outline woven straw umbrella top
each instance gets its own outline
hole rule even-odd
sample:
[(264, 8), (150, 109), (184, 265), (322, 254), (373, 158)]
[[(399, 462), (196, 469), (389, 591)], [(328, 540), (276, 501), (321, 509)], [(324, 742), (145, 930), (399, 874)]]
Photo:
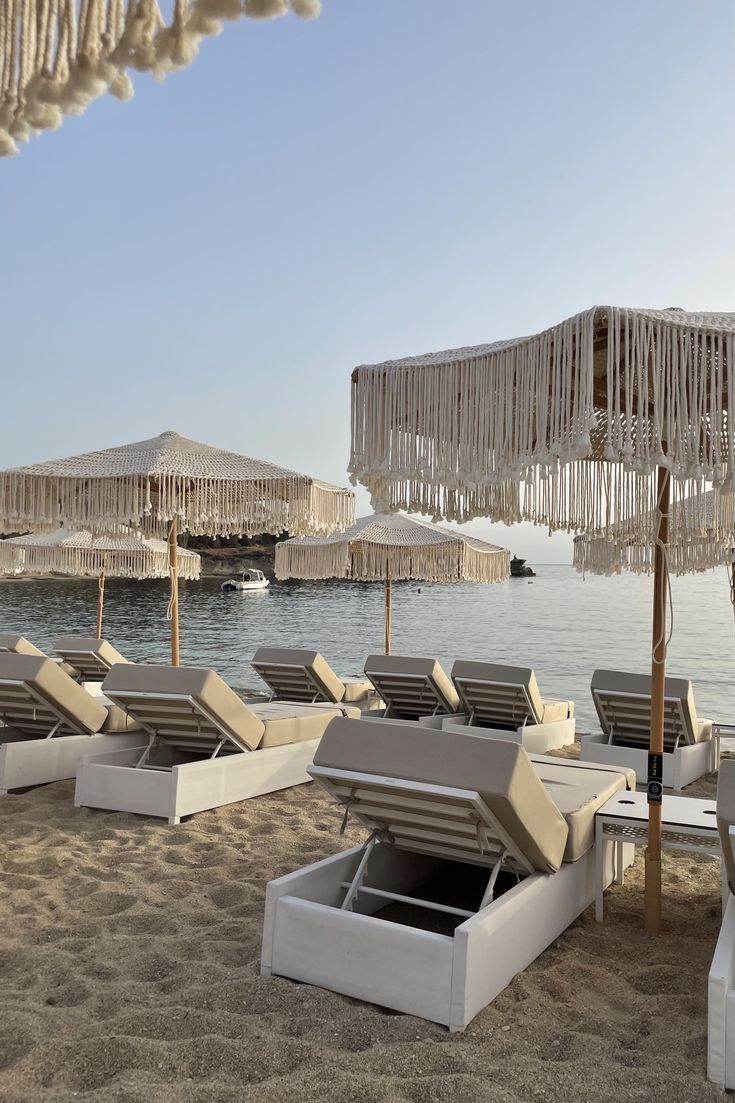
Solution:
[(493, 582), (508, 579), (510, 556), (508, 550), (467, 535), (419, 519), (398, 514), (374, 514), (360, 519), (347, 531), (322, 538), (295, 538), (276, 545), (276, 575), (280, 580), (292, 577), (315, 579), (338, 577), (366, 580), (405, 579), (432, 581), (462, 581)]
[[(102, 573), (111, 578), (163, 578), (169, 576), (169, 549), (166, 541), (150, 536), (131, 532), (114, 535), (99, 535), (83, 530), (73, 531), (62, 528), (52, 532), (32, 533), (0, 541), (0, 573), (13, 572), (20, 569), (26, 572), (49, 572), (80, 576), (98, 576)], [(192, 580), (200, 578), (201, 558), (197, 553), (186, 549), (178, 549), (180, 577)]]
[(176, 518), (179, 529), (209, 535), (263, 532), (323, 533), (343, 527), (354, 519), (352, 492), (280, 466), (185, 438), (170, 430), (148, 440), (0, 472), (0, 525), (6, 529), (55, 527), (60, 523), (99, 529), (122, 523), (163, 533), (168, 522)]

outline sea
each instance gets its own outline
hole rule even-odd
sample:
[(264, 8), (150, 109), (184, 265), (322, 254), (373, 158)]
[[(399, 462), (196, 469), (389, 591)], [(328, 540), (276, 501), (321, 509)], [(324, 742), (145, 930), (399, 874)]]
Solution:
[[(544, 698), (575, 701), (578, 731), (597, 727), (590, 692), (591, 673), (599, 667), (646, 673), (650, 671), (652, 602), (651, 578), (622, 574), (611, 578), (579, 575), (571, 566), (540, 565), (535, 578), (520, 578), (493, 585), (396, 582), (392, 594), (392, 653), (437, 658), (449, 673), (454, 659), (473, 659), (533, 667)], [(237, 689), (264, 689), (249, 663), (259, 645), (318, 649), (339, 674), (360, 674), (368, 654), (382, 652), (384, 633), (384, 585), (343, 581), (272, 583), (268, 591), (222, 593), (220, 578), (180, 583), (181, 663), (214, 668)], [(698, 715), (735, 725), (735, 618), (725, 569), (672, 579), (673, 618), (667, 661), (667, 672), (692, 679)], [(0, 631), (18, 631), (46, 651), (58, 635), (94, 634), (98, 585), (94, 579), (0, 579)], [(164, 581), (107, 580), (103, 633), (129, 660), (153, 663), (169, 662), (168, 583)]]

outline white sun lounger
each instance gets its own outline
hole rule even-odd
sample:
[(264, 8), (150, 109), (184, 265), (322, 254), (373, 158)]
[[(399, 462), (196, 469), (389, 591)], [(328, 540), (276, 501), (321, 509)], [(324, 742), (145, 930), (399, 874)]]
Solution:
[(134, 746), (140, 742), (140, 733), (132, 730), (135, 726), (123, 713), (103, 697), (92, 697), (52, 660), (42, 655), (7, 653), (0, 654), (0, 721), (4, 726), (0, 727), (0, 796), (11, 790), (73, 778), (84, 755), (113, 748)]
[(79, 768), (74, 804), (164, 817), (171, 825), (188, 815), (310, 781), (307, 771), (326, 725), (337, 715), (360, 716), (359, 709), (338, 705), (270, 702), (246, 705), (216, 673), (209, 669), (128, 664), (115, 666), (102, 684), (105, 695), (138, 722), (146, 736), (137, 747), (89, 757)]
[(75, 669), (82, 681), (101, 682), (106, 677), (113, 665), (129, 663), (107, 640), (94, 637), (68, 636), (57, 639), (52, 646), (63, 662), (67, 663)]
[[(645, 784), (647, 780), (647, 762), (651, 717), (651, 676), (606, 670), (596, 670), (590, 688), (602, 731), (581, 737), (581, 760), (627, 765), (635, 770), (638, 783)], [(697, 718), (691, 681), (682, 678), (665, 677), (664, 762), (663, 784), (665, 788), (681, 789), (704, 774), (717, 769), (719, 764), (719, 738), (717, 729), (711, 720)]]
[(367, 712), (363, 718), (373, 720), (386, 719), (415, 722), (419, 720), (434, 722), (432, 726), (440, 726), (440, 717), (458, 712), (459, 697), (451, 681), (437, 660), (389, 655), (370, 655), (366, 661), (364, 670), (378, 695), (385, 702), (385, 709)]
[(260, 647), (252, 660), (252, 667), (269, 688), (271, 700), (314, 703), (323, 702), (354, 705), (362, 709), (379, 707), (381, 703), (375, 694), (371, 683), (363, 679), (341, 679), (318, 651), (290, 648), (274, 648)]
[[(633, 782), (632, 773), (613, 768), (582, 768), (563, 760), (530, 758), (519, 744), (411, 725), (337, 720), (330, 724), (309, 773), (370, 833), (367, 842), (271, 882), (267, 887), (261, 973), (280, 975), (461, 1029), (526, 967), (595, 899), (594, 813), (608, 798)], [(612, 880), (612, 847), (605, 855), (605, 884)], [(624, 863), (630, 865), (632, 847), (625, 845)], [(447, 924), (444, 934), (436, 930), (437, 916)]]
[(444, 718), (441, 725), (444, 730), (470, 730), (479, 735), (519, 742), (528, 752), (543, 753), (575, 741), (574, 701), (546, 702), (541, 698), (533, 669), (461, 660), (454, 663), (452, 677), (460, 701), (460, 711), (454, 716)]
[(720, 1087), (729, 1090), (735, 1089), (735, 894), (735, 803), (735, 760), (723, 760), (719, 771), (717, 795), (717, 820), (722, 847), (724, 880), (723, 887), (724, 912), (721, 928), (709, 973), (708, 986), (708, 1055), (707, 1070), (708, 1078)]

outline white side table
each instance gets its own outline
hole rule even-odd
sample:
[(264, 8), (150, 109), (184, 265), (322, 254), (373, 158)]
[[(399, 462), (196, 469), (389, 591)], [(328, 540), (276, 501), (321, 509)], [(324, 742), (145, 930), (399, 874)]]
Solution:
[[(623, 885), (623, 847), (626, 843), (639, 846), (647, 844), (648, 807), (646, 794), (642, 792), (617, 793), (600, 808), (595, 817), (596, 881), (595, 918), (601, 922), (603, 918), (604, 867), (605, 846), (615, 844), (615, 883)], [(688, 851), (721, 858), (721, 850), (716, 818), (716, 801), (664, 794), (662, 810), (662, 849)]]

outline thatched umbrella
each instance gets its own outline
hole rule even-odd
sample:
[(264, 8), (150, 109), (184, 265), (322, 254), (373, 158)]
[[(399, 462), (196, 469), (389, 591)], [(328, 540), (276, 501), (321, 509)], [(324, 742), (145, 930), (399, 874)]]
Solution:
[(296, 578), (307, 579), (345, 578), (363, 581), (385, 581), (385, 653), (390, 654), (391, 628), (391, 581), (410, 579), (437, 582), (456, 582), (465, 581), (490, 583), (503, 581), (510, 577), (510, 555), (509, 551), (465, 534), (437, 526), (425, 521), (396, 514), (374, 514), (360, 519), (347, 531), (320, 538), (295, 538), (276, 544), (275, 575), (280, 579)]
[(730, 493), (735, 489), (735, 437), (727, 412), (735, 407), (735, 382), (732, 371), (735, 342), (735, 314), (689, 313), (676, 309), (644, 310), (595, 307), (534, 336), (360, 367), (353, 372), (351, 474), (372, 492), (374, 509), (419, 511), (457, 521), (497, 514), (497, 488), (508, 480), (521, 483), (523, 517), (553, 529), (605, 532), (621, 518), (637, 518), (640, 537), (646, 532), (655, 547), (651, 732), (649, 766), (649, 843), (646, 856), (646, 928), (660, 930), (661, 776), (662, 767), (668, 532), (671, 482), (699, 493), (707, 482)]
[(155, 438), (123, 446), (0, 472), (0, 530), (56, 529), (61, 525), (80, 527), (96, 532), (115, 532), (123, 526), (168, 538), (172, 585), (171, 604), (172, 664), (179, 665), (177, 565), (178, 561), (177, 535), (180, 530), (208, 536), (263, 533), (326, 534), (353, 523), (353, 493), (270, 463), (226, 451), (167, 432)]
[[(169, 545), (159, 538), (131, 532), (114, 535), (96, 535), (88, 531), (61, 528), (52, 532), (32, 533), (0, 541), (0, 573), (51, 573), (79, 577), (96, 577), (98, 581), (98, 595), (96, 629), (97, 638), (101, 638), (105, 583), (106, 578), (125, 578), (144, 579), (169, 577)], [(201, 559), (197, 553), (179, 548), (177, 557), (178, 577), (193, 580), (200, 578)]]

